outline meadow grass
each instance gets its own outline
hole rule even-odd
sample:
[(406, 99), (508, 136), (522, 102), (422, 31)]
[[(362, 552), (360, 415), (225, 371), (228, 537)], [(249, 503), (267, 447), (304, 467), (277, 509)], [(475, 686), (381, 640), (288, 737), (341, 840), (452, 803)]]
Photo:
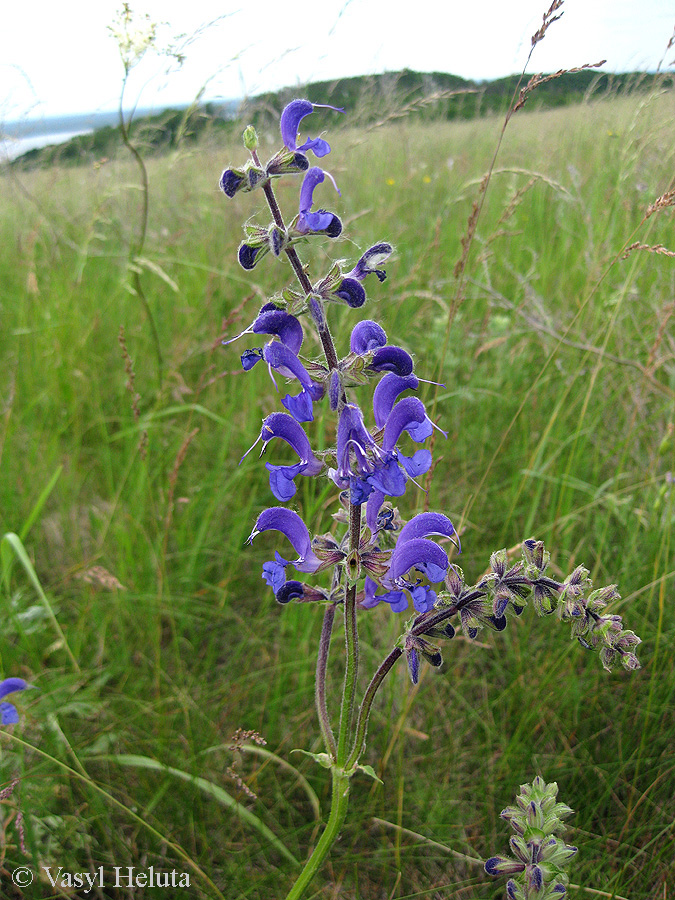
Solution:
[[(667, 473), (675, 471), (674, 261), (639, 249), (621, 258), (630, 242), (673, 247), (671, 209), (643, 220), (648, 204), (673, 185), (673, 94), (616, 99), (548, 112), (520, 111), (508, 127), (478, 226), (459, 305), (454, 270), (466, 225), (502, 125), (497, 118), (442, 124), (403, 120), (370, 130), (341, 130), (332, 139), (331, 171), (343, 192), (347, 241), (306, 251), (311, 273), (321, 274), (329, 251), (353, 259), (377, 239), (396, 245), (386, 285), (371, 287), (372, 305), (364, 309), (414, 355), (419, 376), (444, 383), (424, 392), (449, 440), (435, 439), (432, 493), (407, 494), (404, 516), (430, 505), (462, 523), (462, 568), (475, 581), (493, 551), (533, 535), (550, 545), (556, 572), (585, 563), (597, 585), (618, 582), (625, 623), (643, 637), (641, 672), (610, 674), (552, 621), (527, 616), (475, 646), (458, 637), (448, 649), (441, 673), (426, 671), (414, 689), (401, 665), (387, 682), (372, 713), (368, 759), (386, 785), (358, 780), (344, 832), (309, 896), (325, 898), (464, 897), (502, 895), (474, 859), (507, 850), (508, 831), (498, 813), (536, 772), (560, 785), (560, 798), (577, 810), (569, 840), (581, 848), (571, 879), (594, 896), (654, 899), (675, 887), (673, 856), (675, 805), (673, 619), (673, 495)], [(46, 596), (44, 604), (9, 542), (3, 543), (3, 676), (23, 676), (40, 690), (20, 697), (22, 725), (2, 737), (2, 782), (21, 774), (20, 800), (32, 862), (77, 870), (134, 865), (191, 871), (191, 896), (269, 899), (283, 896), (317, 831), (316, 797), (328, 809), (327, 774), (292, 749), (320, 750), (312, 690), (320, 617), (309, 605), (278, 607), (259, 575), (273, 542), (243, 546), (259, 511), (270, 502), (266, 473), (251, 457), (237, 465), (278, 399), (265, 371), (240, 372), (237, 348), (219, 344), (248, 325), (265, 299), (288, 282), (285, 266), (262, 265), (248, 278), (235, 263), (242, 224), (253, 212), (250, 196), (227, 201), (216, 188), (220, 170), (242, 153), (208, 140), (149, 162), (151, 218), (140, 274), (160, 337), (165, 369), (161, 390), (147, 317), (128, 287), (128, 249), (139, 217), (136, 172), (124, 157), (92, 166), (1, 175), (0, 535), (18, 533)], [(363, 684), (399, 635), (400, 619), (381, 608), (361, 615)], [(301, 504), (310, 529), (333, 510), (333, 492), (300, 478)], [(5, 803), (5, 869), (25, 862)], [(339, 351), (356, 318), (353, 310), (335, 309), (332, 321)], [(342, 675), (342, 646), (335, 638), (328, 672), (337, 693)], [(268, 743), (230, 749), (237, 728), (257, 731)], [(298, 186), (286, 179), (277, 191), (283, 208), (294, 210)], [(219, 788), (257, 817), (257, 826), (231, 807)], [(319, 447), (324, 421), (307, 429)], [(286, 856), (262, 830), (263, 824), (282, 842)], [(32, 896), (52, 896), (43, 882)]]

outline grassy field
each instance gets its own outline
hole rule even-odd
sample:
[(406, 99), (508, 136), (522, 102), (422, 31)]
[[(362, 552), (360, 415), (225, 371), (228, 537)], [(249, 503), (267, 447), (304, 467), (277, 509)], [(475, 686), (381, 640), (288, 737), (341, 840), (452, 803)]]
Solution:
[[(436, 438), (429, 505), (462, 524), (462, 567), (475, 581), (494, 551), (533, 535), (546, 542), (559, 575), (583, 562), (597, 585), (617, 583), (624, 599), (615, 608), (641, 637), (642, 671), (609, 674), (555, 622), (525, 615), (500, 635), (452, 642), (440, 673), (428, 669), (414, 689), (402, 664), (393, 672), (373, 712), (367, 758), (385, 784), (358, 778), (345, 831), (308, 896), (325, 899), (498, 897), (504, 893), (472, 859), (507, 852), (508, 828), (498, 813), (536, 773), (560, 785), (560, 798), (576, 810), (568, 840), (581, 848), (572, 870), (572, 895), (652, 900), (675, 891), (675, 680), (673, 642), (675, 415), (675, 260), (665, 254), (624, 248), (636, 242), (675, 250), (672, 208), (644, 218), (649, 204), (674, 186), (675, 97), (671, 94), (618, 99), (550, 112), (520, 111), (508, 126), (478, 224), (462, 292), (453, 274), (471, 210), (503, 125), (497, 118), (442, 126), (402, 120), (362, 131), (331, 129), (332, 154), (325, 163), (340, 185), (341, 199), (327, 187), (321, 199), (343, 217), (346, 238), (302, 251), (314, 278), (328, 268), (330, 254), (355, 260), (373, 241), (390, 240), (397, 250), (384, 285), (371, 284), (365, 310), (336, 309), (331, 323), (341, 352), (357, 318), (374, 317), (414, 356), (417, 375), (445, 385), (421, 393), (449, 439)], [(245, 158), (240, 146), (215, 146), (208, 138), (184, 151), (149, 160), (150, 222), (139, 273), (161, 344), (162, 382), (146, 311), (129, 287), (128, 255), (139, 223), (138, 171), (124, 157), (94, 166), (0, 175), (0, 362), (0, 537), (3, 576), (0, 675), (24, 677), (39, 690), (16, 695), (22, 722), (1, 734), (1, 781), (22, 780), (1, 806), (4, 897), (59, 897), (44, 878), (20, 893), (6, 873), (25, 863), (79, 871), (148, 866), (191, 873), (190, 896), (275, 900), (284, 896), (329, 804), (328, 774), (292, 749), (320, 750), (312, 685), (322, 612), (308, 605), (277, 606), (259, 570), (278, 542), (268, 536), (244, 546), (256, 517), (271, 500), (265, 469), (251, 456), (237, 465), (279, 399), (263, 367), (241, 373), (238, 355), (247, 345), (220, 346), (250, 323), (265, 298), (288, 283), (287, 268), (267, 258), (249, 277), (235, 263), (242, 225), (261, 205), (256, 193), (229, 201), (216, 188), (222, 167)], [(363, 686), (401, 631), (401, 618), (381, 607), (361, 614)], [(301, 479), (298, 499), (310, 528), (326, 524), (335, 500), (327, 483)], [(297, 183), (285, 179), (277, 192), (288, 217), (296, 210)], [(337, 628), (330, 663), (334, 691), (340, 687), (343, 649)], [(262, 734), (267, 745), (230, 749), (239, 728)], [(314, 447), (331, 442), (331, 425), (319, 420), (307, 429)], [(424, 507), (425, 494), (408, 491), (400, 506), (406, 518)], [(18, 848), (17, 808), (22, 811), (29, 859)], [(98, 896), (131, 897), (124, 884)], [(228, 797), (257, 817), (249, 821)], [(173, 896), (148, 888), (142, 896)]]

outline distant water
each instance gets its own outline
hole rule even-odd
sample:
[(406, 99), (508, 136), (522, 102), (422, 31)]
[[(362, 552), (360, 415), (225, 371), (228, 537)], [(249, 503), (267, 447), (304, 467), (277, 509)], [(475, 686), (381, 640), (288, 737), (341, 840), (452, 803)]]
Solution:
[(77, 135), (91, 133), (93, 129), (65, 132), (57, 132), (50, 134), (33, 135), (24, 137), (0, 136), (0, 162), (13, 159), (33, 149), (51, 145), (57, 145), (66, 142)]
[[(41, 118), (0, 122), (0, 162), (13, 159), (32, 149), (65, 142), (78, 135), (93, 133), (97, 129), (107, 126), (116, 126), (119, 121), (119, 112), (115, 110)], [(240, 104), (239, 100), (210, 101), (213, 113), (227, 119), (234, 117)], [(137, 118), (157, 114), (162, 111), (150, 107), (144, 108), (134, 108), (133, 115)], [(172, 109), (186, 109), (186, 104), (178, 104)], [(132, 113), (126, 112), (127, 117)]]

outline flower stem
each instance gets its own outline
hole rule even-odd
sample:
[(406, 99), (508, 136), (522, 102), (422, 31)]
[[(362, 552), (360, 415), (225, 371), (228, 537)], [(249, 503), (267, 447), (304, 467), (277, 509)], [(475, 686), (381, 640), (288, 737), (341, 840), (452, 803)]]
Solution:
[[(386, 677), (403, 653), (401, 647), (395, 647), (383, 661), (375, 672), (365, 693), (359, 711), (354, 742), (346, 767), (348, 771), (356, 765), (364, 749), (371, 707), (378, 690)], [(424, 616), (418, 617), (417, 624), (413, 626), (411, 633), (417, 636), (422, 635), (456, 613), (466, 602), (483, 595), (483, 591), (475, 591), (466, 595), (461, 602), (440, 610), (435, 610)]]
[(337, 750), (335, 739), (328, 714), (326, 698), (326, 672), (330, 646), (330, 642), (335, 614), (335, 605), (332, 603), (327, 606), (325, 610), (317, 660), (315, 690), (316, 707), (326, 751), (335, 759)]
[(300, 900), (329, 851), (340, 831), (347, 812), (349, 795), (349, 777), (340, 769), (332, 768), (332, 795), (331, 808), (328, 821), (322, 835), (291, 890), (285, 900)]
[(369, 716), (375, 696), (386, 676), (403, 653), (401, 648), (395, 647), (380, 665), (374, 675), (364, 695), (359, 711), (353, 747), (346, 766), (348, 771), (356, 765), (365, 746)]
[[(347, 591), (345, 601), (345, 632), (346, 654), (345, 675), (341, 708), (337, 752), (337, 766), (345, 766), (354, 708), (358, 670), (358, 636), (356, 606), (356, 585), (352, 584)], [(357, 504), (350, 504), (350, 547), (352, 551), (357, 550), (360, 542), (361, 520), (361, 507)]]
[(160, 341), (154, 317), (141, 280), (137, 260), (141, 256), (145, 243), (147, 232), (149, 208), (149, 181), (147, 169), (144, 160), (136, 146), (132, 143), (129, 130), (130, 123), (125, 118), (123, 109), (124, 91), (129, 73), (127, 69), (123, 83), (119, 106), (119, 117), (120, 133), (124, 144), (132, 156), (139, 170), (141, 182), (141, 201), (139, 234), (135, 241), (132, 241), (129, 251), (129, 260), (133, 290), (140, 301), (146, 315), (149, 324), (157, 362), (157, 369), (159, 388), (162, 389), (164, 365)]

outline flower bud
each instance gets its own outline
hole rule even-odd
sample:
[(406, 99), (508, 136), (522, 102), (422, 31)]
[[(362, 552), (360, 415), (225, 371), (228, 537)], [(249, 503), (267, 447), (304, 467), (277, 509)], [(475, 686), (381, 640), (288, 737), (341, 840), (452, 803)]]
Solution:
[(250, 151), (253, 151), (257, 149), (259, 142), (257, 133), (253, 125), (248, 125), (243, 133), (243, 142), (246, 149)]
[(268, 176), (276, 176), (288, 174), (295, 174), (306, 171), (309, 167), (309, 160), (303, 153), (290, 151), (285, 148), (280, 151), (267, 163), (266, 170)]

